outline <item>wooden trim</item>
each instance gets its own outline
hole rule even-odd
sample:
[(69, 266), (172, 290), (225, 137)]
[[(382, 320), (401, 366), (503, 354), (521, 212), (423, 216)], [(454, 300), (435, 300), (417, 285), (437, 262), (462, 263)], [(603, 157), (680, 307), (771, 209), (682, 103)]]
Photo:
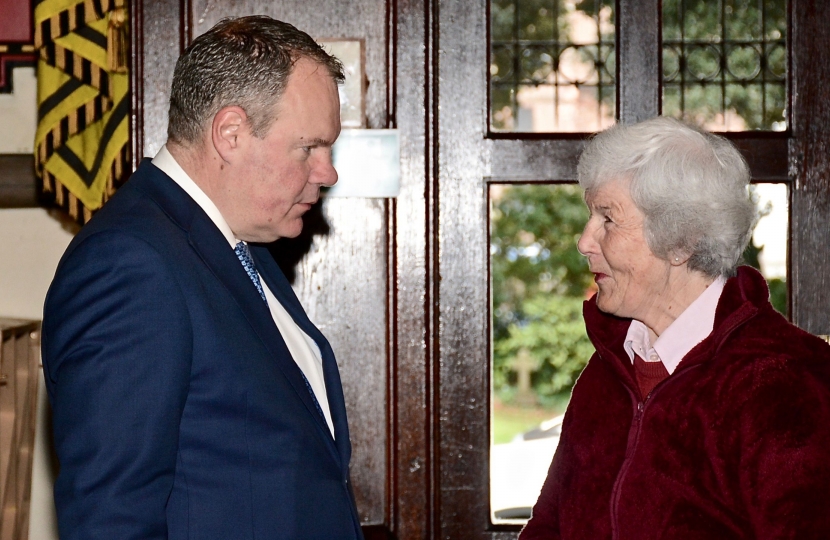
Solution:
[(794, 179), (791, 194), (791, 273), (790, 277), (791, 297), (791, 311), (793, 322), (809, 332), (826, 335), (830, 333), (830, 222), (830, 111), (830, 90), (826, 84), (830, 77), (830, 63), (822, 56), (830, 46), (830, 28), (826, 23), (830, 18), (830, 4), (824, 0), (791, 0), (791, 26), (790, 39), (792, 54), (791, 74), (792, 84), (792, 138), (789, 151), (789, 168)]
[(389, 0), (394, 47), (390, 52), (390, 123), (398, 127), (401, 137), (401, 189), (398, 197), (390, 205), (392, 239), (390, 288), (393, 292), (393, 332), (390, 374), (390, 416), (392, 421), (390, 443), (390, 533), (401, 539), (434, 539), (435, 493), (435, 461), (434, 457), (435, 429), (434, 348), (438, 345), (435, 330), (435, 310), (436, 257), (434, 239), (435, 193), (432, 152), (434, 121), (432, 112), (433, 54), (432, 42), (435, 4), (430, 0)]
[(789, 143), (786, 133), (777, 138), (758, 138), (741, 134), (736, 136), (727, 136), (741, 152), (749, 165), (753, 181), (778, 182), (790, 183), (790, 173), (788, 165), (788, 153)]
[(512, 182), (525, 183), (530, 182), (575, 181), (577, 160), (584, 146), (587, 134), (582, 139), (546, 140), (495, 140), (489, 141), (491, 148), (490, 155), (491, 167), (487, 180), (493, 182)]
[(133, 171), (137, 168), (144, 151), (144, 61), (144, 2), (140, 0), (132, 0), (130, 4), (130, 79), (131, 111), (130, 116), (130, 164)]
[[(576, 180), (576, 167), (579, 156), (589, 135), (579, 138), (553, 139), (502, 138), (488, 140), (490, 163), (490, 173), (486, 180), (492, 182), (516, 183), (551, 182), (572, 182)], [(726, 134), (741, 152), (749, 165), (754, 181), (777, 182), (790, 182), (790, 177), (787, 159), (788, 153), (788, 139), (784, 133), (776, 137), (758, 137), (751, 134), (742, 134), (736, 135)]]
[(662, 49), (661, 44), (661, 17), (659, 0), (617, 0), (617, 21), (616, 30), (618, 53), (618, 59), (616, 63), (618, 99), (617, 108), (618, 121), (625, 124), (636, 123), (659, 115), (661, 110)]
[(34, 157), (30, 154), (0, 154), (0, 208), (26, 208), (39, 206), (34, 167)]

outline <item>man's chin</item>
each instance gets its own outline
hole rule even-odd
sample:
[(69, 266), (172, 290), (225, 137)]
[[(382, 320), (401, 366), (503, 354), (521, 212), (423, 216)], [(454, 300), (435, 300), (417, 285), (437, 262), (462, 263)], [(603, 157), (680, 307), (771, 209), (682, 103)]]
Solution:
[(290, 225), (282, 227), (277, 233), (277, 237), (274, 241), (280, 238), (295, 238), (301, 235), (303, 228), (303, 222), (301, 218), (297, 218), (296, 223), (291, 223)]

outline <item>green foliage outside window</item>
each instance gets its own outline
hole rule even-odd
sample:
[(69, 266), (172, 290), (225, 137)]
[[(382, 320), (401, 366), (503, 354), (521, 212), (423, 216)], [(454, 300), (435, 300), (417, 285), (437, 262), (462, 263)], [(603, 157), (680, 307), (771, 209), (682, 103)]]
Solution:
[[(492, 196), (491, 225), (491, 267), (493, 310), (493, 388), (507, 402), (515, 391), (515, 374), (512, 368), (513, 359), (523, 353), (528, 353), (538, 367), (532, 377), (533, 388), (542, 406), (559, 407), (567, 401), (574, 382), (592, 354), (593, 348), (587, 337), (582, 316), (582, 302), (592, 295), (595, 287), (585, 259), (577, 250), (576, 244), (589, 215), (578, 185), (521, 185), (494, 189)], [(773, 306), (783, 314), (787, 309), (787, 287), (783, 279), (768, 279)], [(743, 255), (744, 263), (759, 268), (759, 255), (763, 249), (752, 242)], [(769, 208), (761, 209), (762, 216), (769, 212)]]
[(785, 112), (786, 42), (786, 0), (724, 0), (713, 2), (706, 0), (662, 0), (663, 75), (664, 79), (663, 115), (684, 117), (699, 124), (711, 122), (726, 110), (742, 120), (745, 130), (783, 130), (786, 126)]
[(584, 257), (577, 252), (576, 245), (588, 216), (580, 188), (575, 185), (524, 185), (504, 188), (493, 195), (491, 242), (491, 270), (492, 274), (494, 359), (493, 380), (494, 388), (508, 398), (515, 381), (510, 364), (522, 349), (528, 351), (539, 367), (532, 379), (537, 395), (544, 404), (555, 405), (568, 398), (573, 383), (590, 356), (592, 348), (586, 336), (582, 316), (582, 303), (594, 283)]

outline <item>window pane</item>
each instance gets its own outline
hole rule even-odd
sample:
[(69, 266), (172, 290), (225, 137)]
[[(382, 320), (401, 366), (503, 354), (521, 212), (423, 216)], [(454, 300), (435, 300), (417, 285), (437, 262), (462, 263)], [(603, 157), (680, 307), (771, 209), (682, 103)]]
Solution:
[(782, 131), (787, 128), (786, 111), (786, 0), (662, 0), (663, 64), (663, 114), (687, 119), (714, 131), (747, 131), (751, 130)]
[(491, 43), (490, 72), (491, 129), (495, 131), (519, 132), (595, 132), (610, 126), (615, 118), (615, 57), (613, 0), (490, 0)]
[(759, 210), (760, 218), (754, 229), (752, 241), (744, 255), (744, 262), (759, 269), (766, 279), (770, 290), (770, 301), (776, 309), (787, 317), (788, 311), (787, 276), (787, 251), (789, 227), (789, 201), (788, 186), (784, 184), (755, 184), (751, 188)]
[(582, 302), (594, 292), (593, 276), (589, 273), (585, 259), (577, 252), (576, 243), (587, 218), (587, 210), (577, 185), (495, 185), (490, 188), (491, 210), (491, 256), (493, 352), (492, 387), (491, 507), (494, 522), (526, 520), (540, 490), (558, 440), (558, 417), (565, 411), (573, 383), (594, 351), (586, 335), (582, 316)]

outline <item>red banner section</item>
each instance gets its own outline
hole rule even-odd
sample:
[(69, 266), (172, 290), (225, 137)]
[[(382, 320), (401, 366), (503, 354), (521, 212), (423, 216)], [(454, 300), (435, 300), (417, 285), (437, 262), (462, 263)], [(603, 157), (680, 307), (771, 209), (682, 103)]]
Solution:
[(12, 89), (12, 71), (15, 66), (35, 66), (36, 56), (34, 48), (33, 11), (32, 0), (0, 0), (0, 93), (10, 93)]

